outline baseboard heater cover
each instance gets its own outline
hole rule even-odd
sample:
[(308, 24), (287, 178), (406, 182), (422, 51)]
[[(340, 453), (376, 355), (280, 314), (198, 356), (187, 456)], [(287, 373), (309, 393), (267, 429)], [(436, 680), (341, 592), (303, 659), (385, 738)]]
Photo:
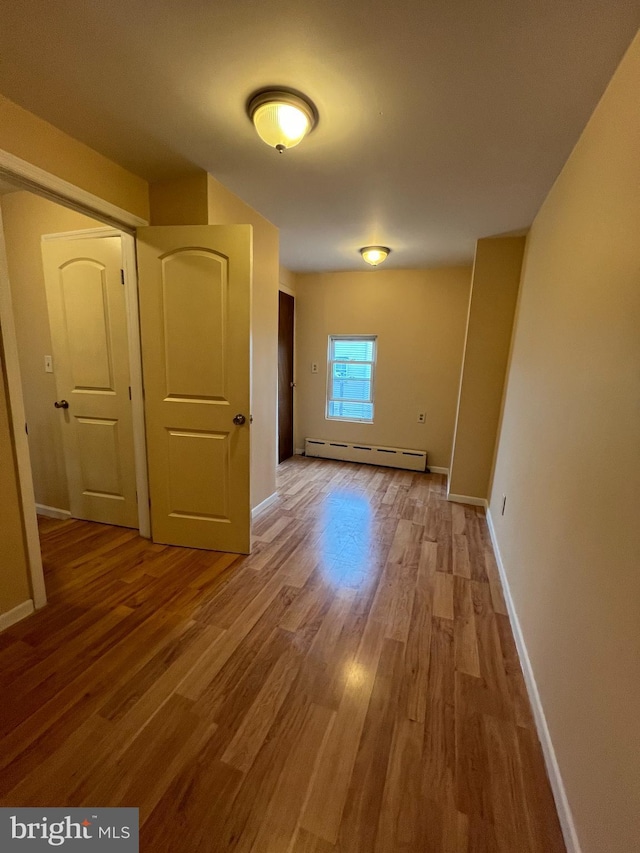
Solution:
[(306, 438), (305, 443), (305, 455), (309, 457), (316, 457), (370, 464), (380, 466), (398, 468), (423, 472), (428, 471), (427, 464), (427, 452), (423, 451), (389, 447), (373, 446), (375, 445), (349, 443), (311, 438)]

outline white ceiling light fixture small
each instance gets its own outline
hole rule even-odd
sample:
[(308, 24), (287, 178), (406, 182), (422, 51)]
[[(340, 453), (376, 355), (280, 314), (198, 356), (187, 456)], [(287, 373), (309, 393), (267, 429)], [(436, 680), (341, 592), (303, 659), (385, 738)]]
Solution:
[(382, 246), (369, 246), (359, 249), (360, 253), (364, 261), (374, 267), (375, 267), (382, 263), (387, 257), (391, 251), (390, 248)]
[(302, 140), (317, 124), (317, 112), (311, 102), (302, 95), (283, 89), (265, 89), (254, 94), (250, 99), (247, 106), (248, 113), (260, 138), (268, 145), (274, 148), (280, 153), (299, 144)]

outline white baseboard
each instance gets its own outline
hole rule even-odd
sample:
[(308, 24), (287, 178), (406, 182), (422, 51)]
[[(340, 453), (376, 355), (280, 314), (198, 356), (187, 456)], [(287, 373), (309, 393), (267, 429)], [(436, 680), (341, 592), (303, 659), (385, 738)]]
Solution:
[(427, 466), (432, 473), (443, 474), (448, 477), (449, 475), (449, 469), (444, 467), (432, 466), (427, 463)]
[(5, 630), (6, 629), (30, 615), (34, 612), (34, 603), (32, 599), (29, 599), (5, 613), (0, 614), (0, 631)]
[(70, 511), (37, 503), (36, 504), (36, 508), (37, 514), (47, 517), (58, 519), (69, 519), (71, 515)]
[(277, 491), (272, 494), (251, 510), (251, 514), (252, 518), (253, 519), (262, 512), (266, 509), (276, 500), (278, 496)]
[(305, 452), (304, 448), (296, 448), (294, 452), (294, 455), (302, 456)]
[(504, 596), (529, 698), (533, 711), (537, 732), (543, 751), (546, 766), (564, 838), (568, 853), (582, 853), (572, 814), (551, 738), (528, 652), (511, 593), (494, 526), (490, 511), (487, 511), (487, 521), (494, 552), (502, 584)]
[(447, 500), (453, 502), (475, 506), (481, 506), (487, 509), (488, 503), (486, 499), (479, 498), (471, 496), (459, 495), (448, 493)]

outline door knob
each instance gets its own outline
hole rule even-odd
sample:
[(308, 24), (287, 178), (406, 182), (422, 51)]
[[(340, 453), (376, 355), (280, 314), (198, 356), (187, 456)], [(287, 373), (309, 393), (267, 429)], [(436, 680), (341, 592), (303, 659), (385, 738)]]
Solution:
[(246, 421), (246, 417), (242, 414), (236, 414), (233, 418), (233, 423), (236, 425), (243, 425)]
[(55, 408), (60, 409), (68, 409), (69, 407), (69, 403), (65, 400), (63, 399), (59, 401), (55, 401), (54, 404)]

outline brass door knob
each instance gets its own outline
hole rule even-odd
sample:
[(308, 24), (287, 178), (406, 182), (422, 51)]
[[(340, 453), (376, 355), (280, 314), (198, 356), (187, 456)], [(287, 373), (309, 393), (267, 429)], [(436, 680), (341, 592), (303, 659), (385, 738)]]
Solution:
[(236, 414), (233, 418), (233, 423), (236, 425), (243, 425), (246, 421), (246, 417), (242, 414)]
[(65, 400), (64, 399), (59, 401), (55, 401), (54, 404), (55, 408), (60, 409), (68, 409), (69, 407), (69, 403)]

